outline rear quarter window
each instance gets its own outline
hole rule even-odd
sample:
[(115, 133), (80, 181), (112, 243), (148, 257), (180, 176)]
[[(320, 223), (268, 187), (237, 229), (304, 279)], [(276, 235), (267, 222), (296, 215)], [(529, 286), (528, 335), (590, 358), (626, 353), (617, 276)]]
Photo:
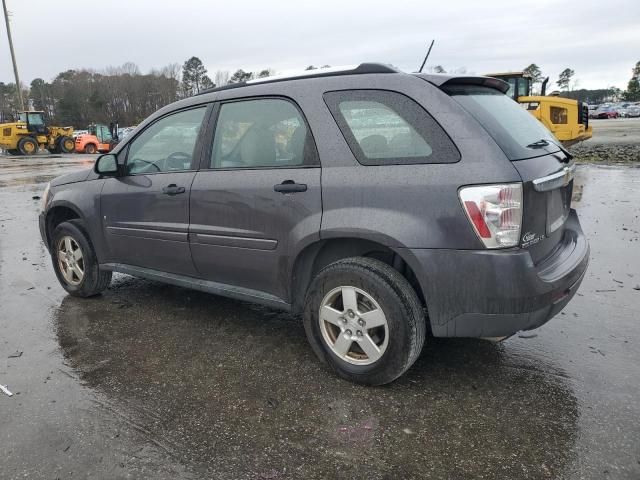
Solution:
[(415, 164), (430, 163), (452, 163), (460, 160), (460, 154), (451, 140), (439, 124), (416, 102), (410, 98), (397, 92), (378, 90), (344, 90), (325, 93), (324, 99), (350, 148), (359, 163), (366, 165)]

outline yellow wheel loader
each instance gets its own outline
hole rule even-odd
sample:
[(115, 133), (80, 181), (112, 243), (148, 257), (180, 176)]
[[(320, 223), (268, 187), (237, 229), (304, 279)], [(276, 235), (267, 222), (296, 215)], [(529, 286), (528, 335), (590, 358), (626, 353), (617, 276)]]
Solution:
[(545, 95), (548, 78), (543, 81), (541, 95), (531, 95), (532, 82), (530, 76), (523, 72), (509, 72), (507, 73), (487, 74), (487, 76), (497, 78), (508, 83), (510, 87), (507, 94), (519, 103), (548, 128), (565, 147), (569, 146), (592, 137), (592, 128), (589, 124), (588, 108), (586, 104), (573, 99), (564, 98), (555, 94)]
[(43, 111), (25, 111), (19, 113), (17, 122), (0, 124), (0, 148), (7, 150), (10, 155), (32, 155), (37, 153), (40, 148), (46, 149), (51, 153), (72, 153), (75, 148), (75, 142), (72, 136), (74, 127), (63, 127), (47, 126), (44, 120)]

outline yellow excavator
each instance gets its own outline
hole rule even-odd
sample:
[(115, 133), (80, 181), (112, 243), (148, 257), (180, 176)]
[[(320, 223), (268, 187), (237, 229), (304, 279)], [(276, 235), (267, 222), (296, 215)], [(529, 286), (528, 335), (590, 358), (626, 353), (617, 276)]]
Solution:
[(16, 122), (0, 124), (0, 148), (5, 149), (10, 155), (32, 155), (37, 153), (40, 148), (45, 148), (51, 153), (72, 153), (75, 148), (75, 142), (73, 138), (73, 127), (65, 127), (47, 126), (44, 117), (44, 111), (23, 111), (18, 114), (18, 118)]
[(589, 124), (588, 108), (586, 104), (573, 99), (564, 98), (554, 93), (545, 96), (548, 77), (543, 81), (540, 95), (531, 95), (532, 81), (531, 77), (524, 72), (508, 72), (502, 73), (487, 74), (486, 76), (497, 78), (508, 83), (510, 87), (507, 94), (519, 103), (548, 128), (565, 147), (569, 146), (592, 137), (592, 128)]

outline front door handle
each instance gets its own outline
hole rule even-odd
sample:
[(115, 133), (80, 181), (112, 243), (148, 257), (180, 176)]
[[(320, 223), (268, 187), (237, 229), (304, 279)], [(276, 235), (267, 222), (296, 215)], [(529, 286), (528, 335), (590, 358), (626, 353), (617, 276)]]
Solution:
[(285, 180), (280, 184), (274, 185), (274, 191), (279, 192), (284, 194), (288, 193), (303, 192), (307, 191), (307, 184), (300, 184), (296, 183), (292, 180)]
[(179, 187), (175, 184), (170, 184), (162, 189), (162, 193), (169, 195), (175, 195), (185, 193), (185, 187)]

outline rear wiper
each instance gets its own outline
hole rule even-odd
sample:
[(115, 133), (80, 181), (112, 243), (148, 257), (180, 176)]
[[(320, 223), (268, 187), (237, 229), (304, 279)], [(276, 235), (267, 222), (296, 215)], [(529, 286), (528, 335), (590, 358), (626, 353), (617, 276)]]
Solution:
[(550, 144), (547, 140), (543, 139), (541, 139), (539, 140), (528, 145), (527, 144), (527, 148), (542, 148), (550, 145)]
[(527, 148), (535, 148), (533, 149), (542, 148), (551, 145), (555, 146), (567, 157), (563, 161), (567, 163), (575, 157), (560, 144), (553, 141), (544, 139), (541, 139), (528, 145), (527, 144)]
[(565, 163), (567, 163), (571, 161), (574, 157), (569, 151), (564, 148), (561, 144), (553, 142), (560, 150), (561, 152), (565, 154), (566, 158), (564, 160)]

